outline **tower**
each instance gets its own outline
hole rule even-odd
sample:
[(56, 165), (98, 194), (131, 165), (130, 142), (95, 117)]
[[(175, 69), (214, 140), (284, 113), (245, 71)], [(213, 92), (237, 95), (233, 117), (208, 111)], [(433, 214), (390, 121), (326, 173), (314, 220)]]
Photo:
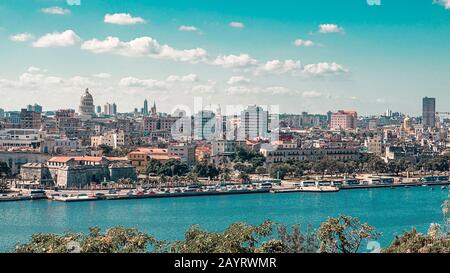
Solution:
[(424, 97), (423, 99), (422, 110), (423, 114), (422, 115), (422, 123), (424, 126), (433, 128), (435, 127), (436, 119), (436, 115), (435, 98)]
[(152, 116), (157, 116), (156, 105), (155, 101), (154, 104), (152, 108), (151, 107), (151, 112)]
[(144, 115), (148, 115), (149, 114), (148, 103), (147, 99), (145, 99), (144, 102), (143, 113)]

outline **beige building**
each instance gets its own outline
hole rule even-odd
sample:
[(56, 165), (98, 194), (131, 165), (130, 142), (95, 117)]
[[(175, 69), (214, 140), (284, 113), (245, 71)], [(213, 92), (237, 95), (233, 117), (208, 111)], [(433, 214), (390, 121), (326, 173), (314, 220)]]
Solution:
[(120, 146), (124, 146), (125, 144), (125, 136), (124, 131), (120, 130), (118, 131), (111, 131), (104, 134), (100, 136), (95, 136), (91, 137), (91, 147), (97, 147), (101, 145), (106, 145), (111, 147), (115, 149)]

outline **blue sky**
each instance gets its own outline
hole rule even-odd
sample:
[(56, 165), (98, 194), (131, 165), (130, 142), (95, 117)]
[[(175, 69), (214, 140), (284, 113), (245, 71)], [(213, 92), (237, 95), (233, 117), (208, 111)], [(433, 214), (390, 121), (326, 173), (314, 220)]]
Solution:
[(185, 1), (167, 0), (104, 1), (96, 0), (81, 0), (79, 5), (70, 5), (64, 0), (1, 0), (0, 8), (0, 108), (11, 110), (36, 102), (43, 105), (45, 109), (76, 108), (83, 88), (90, 87), (97, 105), (102, 105), (107, 102), (117, 102), (120, 111), (130, 111), (135, 107), (141, 107), (144, 99), (155, 100), (160, 110), (169, 112), (179, 104), (192, 105), (195, 97), (202, 97), (204, 104), (278, 104), (281, 112), (303, 112), (323, 113), (329, 110), (353, 109), (362, 114), (376, 114), (384, 112), (387, 108), (413, 115), (420, 114), (421, 97), (436, 96), (438, 110), (448, 112), (450, 83), (450, 0), (381, 0), (381, 5), (369, 5), (366, 0), (333, 1), (329, 0), (280, 0), (276, 1), (198, 0)]

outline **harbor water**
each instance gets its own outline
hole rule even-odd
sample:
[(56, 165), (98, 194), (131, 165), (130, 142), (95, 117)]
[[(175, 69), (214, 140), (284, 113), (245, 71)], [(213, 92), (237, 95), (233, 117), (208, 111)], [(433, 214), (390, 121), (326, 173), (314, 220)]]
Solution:
[(35, 233), (61, 233), (65, 231), (87, 232), (89, 227), (96, 226), (105, 229), (119, 225), (137, 228), (155, 236), (159, 239), (171, 240), (182, 239), (186, 230), (192, 225), (197, 224), (210, 231), (221, 231), (234, 222), (245, 222), (257, 225), (267, 219), (288, 225), (299, 224), (304, 228), (309, 224), (317, 227), (328, 218), (342, 214), (357, 217), (373, 226), (384, 235), (379, 240), (382, 247), (388, 245), (396, 235), (415, 227), (422, 232), (426, 232), (431, 223), (443, 223), (442, 204), (448, 197), (448, 190), (442, 190), (440, 186), (421, 187), (345, 190), (334, 193), (291, 193), (208, 196), (158, 199), (146, 199), (84, 202), (69, 203), (44, 200), (5, 202), (0, 203), (0, 252), (11, 251), (16, 243), (25, 242)]

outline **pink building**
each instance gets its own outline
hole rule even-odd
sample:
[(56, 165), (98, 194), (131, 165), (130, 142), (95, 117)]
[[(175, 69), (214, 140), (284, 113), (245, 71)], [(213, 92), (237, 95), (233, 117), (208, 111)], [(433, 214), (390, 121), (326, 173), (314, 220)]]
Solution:
[(331, 117), (330, 125), (330, 129), (335, 130), (337, 130), (356, 129), (357, 117), (357, 112), (353, 111), (348, 111), (340, 110), (337, 112), (332, 114)]

